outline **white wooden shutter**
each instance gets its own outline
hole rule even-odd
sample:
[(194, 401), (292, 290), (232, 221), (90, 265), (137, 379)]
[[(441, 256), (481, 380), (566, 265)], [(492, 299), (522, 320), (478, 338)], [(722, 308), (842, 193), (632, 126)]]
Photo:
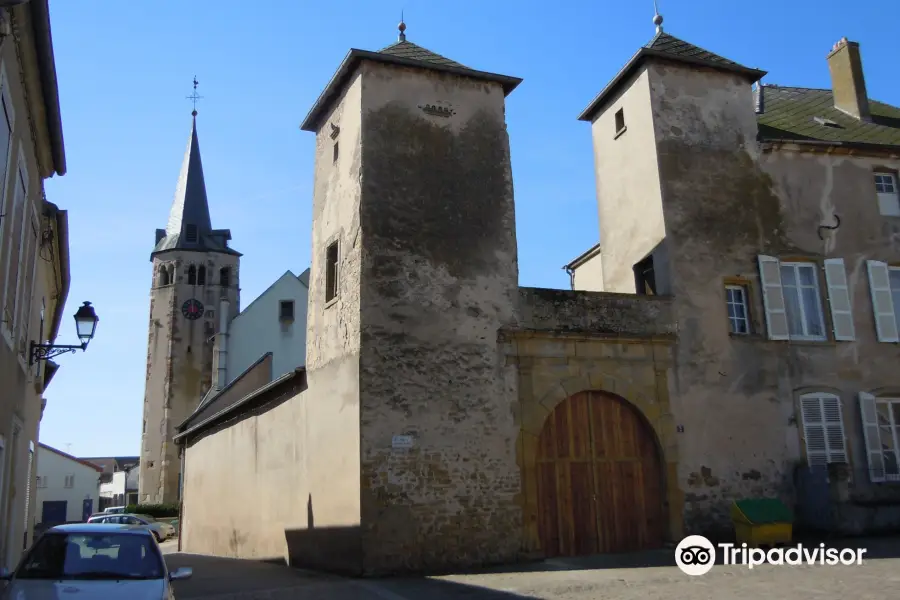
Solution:
[(780, 271), (780, 263), (778, 259), (770, 256), (759, 255), (758, 260), (764, 304), (768, 339), (774, 340), (786, 340), (790, 339), (787, 316), (782, 290)]
[(884, 262), (868, 260), (867, 267), (878, 341), (883, 342), (896, 342), (900, 341), (890, 288), (890, 282), (888, 266)]
[(870, 482), (885, 482), (885, 476), (882, 449), (880, 441), (876, 402), (875, 396), (866, 392), (859, 392), (859, 400), (864, 441), (866, 450)]
[(804, 441), (809, 466), (826, 466), (828, 461), (824, 416), (819, 395), (814, 394), (800, 396)]
[(821, 394), (820, 398), (824, 420), (827, 459), (829, 463), (847, 463), (848, 459), (846, 450), (844, 426), (842, 416), (842, 409), (839, 397), (831, 394)]
[(824, 260), (825, 277), (828, 290), (828, 295), (835, 340), (844, 341), (855, 341), (855, 330), (849, 288), (844, 261), (840, 258), (834, 258)]

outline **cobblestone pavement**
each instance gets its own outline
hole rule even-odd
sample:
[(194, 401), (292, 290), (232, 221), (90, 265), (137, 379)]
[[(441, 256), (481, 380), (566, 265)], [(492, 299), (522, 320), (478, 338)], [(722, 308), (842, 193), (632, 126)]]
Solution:
[[(179, 600), (303, 600), (315, 598), (325, 600), (507, 600), (538, 599), (571, 600), (698, 600), (723, 598), (757, 600), (777, 597), (793, 600), (883, 600), (900, 596), (900, 539), (877, 541), (878, 548), (867, 554), (872, 557), (859, 566), (786, 566), (764, 565), (753, 568), (717, 565), (709, 574), (690, 578), (672, 565), (671, 551), (625, 556), (556, 560), (515, 568), (505, 568), (471, 574), (424, 578), (350, 579), (314, 573), (268, 564), (183, 554), (166, 555), (171, 568), (190, 566), (195, 569), (192, 580), (175, 583)], [(861, 542), (858, 547), (871, 547)]]

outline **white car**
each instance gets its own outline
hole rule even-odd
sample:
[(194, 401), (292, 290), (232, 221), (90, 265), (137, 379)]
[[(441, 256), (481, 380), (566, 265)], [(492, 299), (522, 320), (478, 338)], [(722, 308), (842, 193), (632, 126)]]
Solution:
[(65, 598), (69, 600), (99, 600), (129, 598), (135, 600), (173, 600), (175, 596), (171, 581), (191, 578), (193, 569), (183, 568), (169, 572), (159, 549), (147, 528), (123, 525), (89, 524), (72, 524), (53, 527), (46, 531), (25, 555), (14, 572), (10, 573), (0, 569), (0, 600), (16, 600), (52, 598)]
[(117, 514), (113, 515), (103, 515), (91, 517), (88, 521), (89, 524), (115, 524), (141, 526), (146, 528), (153, 532), (154, 536), (158, 542), (163, 542), (176, 534), (176, 530), (171, 524), (158, 521), (148, 515), (128, 514)]

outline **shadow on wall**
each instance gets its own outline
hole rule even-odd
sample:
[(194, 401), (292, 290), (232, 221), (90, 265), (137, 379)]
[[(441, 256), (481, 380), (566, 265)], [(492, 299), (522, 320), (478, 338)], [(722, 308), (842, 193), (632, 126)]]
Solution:
[(358, 575), (362, 573), (361, 529), (359, 525), (315, 528), (313, 501), (310, 493), (307, 504), (307, 528), (285, 529), (285, 536), (290, 566), (320, 570), (349, 575)]

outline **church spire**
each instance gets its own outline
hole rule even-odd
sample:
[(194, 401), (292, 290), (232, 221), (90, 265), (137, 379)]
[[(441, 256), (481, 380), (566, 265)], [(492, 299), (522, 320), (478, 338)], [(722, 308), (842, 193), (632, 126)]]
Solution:
[(193, 100), (192, 126), (167, 224), (165, 229), (158, 229), (156, 233), (156, 246), (153, 253), (176, 249), (204, 250), (234, 253), (227, 245), (230, 235), (229, 230), (213, 230), (212, 228), (197, 131), (197, 119), (196, 102), (199, 97), (196, 90), (199, 81), (194, 77), (194, 93), (186, 98)]
[(180, 174), (166, 229), (167, 237), (179, 235), (178, 246), (185, 247), (199, 242), (202, 236), (209, 234), (211, 227), (211, 222), (203, 171), (197, 132), (196, 114), (194, 116), (189, 140), (184, 156)]

